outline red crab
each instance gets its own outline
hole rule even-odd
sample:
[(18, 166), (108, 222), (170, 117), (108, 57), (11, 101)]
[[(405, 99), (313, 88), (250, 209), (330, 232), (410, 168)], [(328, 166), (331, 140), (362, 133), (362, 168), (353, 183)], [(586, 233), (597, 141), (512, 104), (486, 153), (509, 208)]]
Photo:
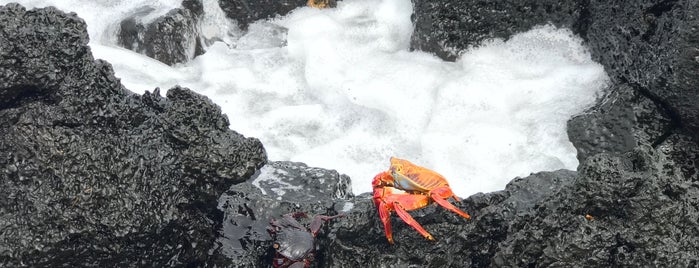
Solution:
[(297, 212), (284, 215), (280, 220), (274, 219), (270, 220), (270, 226), (267, 230), (274, 240), (275, 256), (272, 263), (274, 268), (306, 268), (310, 266), (315, 254), (315, 238), (321, 227), (324, 222), (336, 218), (345, 216), (340, 214), (334, 216), (316, 215), (310, 223), (310, 228), (306, 228), (297, 221), (296, 218), (308, 216), (302, 212)]
[[(375, 176), (372, 182), (373, 192), (373, 200), (378, 210), (380, 218), (384, 226), (386, 236), (390, 244), (394, 243), (392, 236), (390, 221), (390, 212), (395, 211), (402, 220), (415, 229), (428, 240), (434, 240), (433, 236), (428, 233), (425, 229), (406, 212), (424, 207), (434, 202), (447, 209), (458, 214), (466, 219), (470, 219), (470, 215), (462, 211), (447, 201), (448, 198), (453, 198), (457, 201), (461, 201), (454, 194), (445, 178), (436, 172), (431, 170), (414, 164), (406, 160), (393, 157), (390, 158), (391, 165), (388, 171), (381, 172)], [(402, 190), (406, 193), (394, 193), (394, 189)]]

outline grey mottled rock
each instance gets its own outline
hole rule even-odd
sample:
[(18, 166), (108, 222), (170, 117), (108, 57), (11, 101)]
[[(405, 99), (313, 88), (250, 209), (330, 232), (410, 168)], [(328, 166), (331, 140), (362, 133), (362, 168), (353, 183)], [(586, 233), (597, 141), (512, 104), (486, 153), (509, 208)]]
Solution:
[(226, 16), (238, 22), (240, 27), (244, 30), (246, 30), (248, 25), (253, 22), (259, 20), (271, 18), (278, 15), (285, 15), (292, 10), (306, 5), (307, 0), (218, 0), (219, 5), (226, 14)]
[(126, 48), (146, 55), (169, 65), (186, 62), (204, 53), (201, 41), (200, 32), (198, 23), (203, 15), (203, 7), (202, 0), (184, 0), (181, 8), (174, 9), (164, 15), (153, 20), (145, 20), (151, 16), (152, 8), (145, 7), (122, 21), (117, 35), (120, 45)]
[[(510, 235), (501, 245), (501, 250), (493, 257), (495, 266), (590, 266), (619, 267), (648, 265), (653, 266), (686, 267), (696, 266), (699, 261), (699, 257), (696, 253), (699, 248), (699, 230), (697, 226), (699, 211), (699, 183), (685, 179), (666, 155), (649, 147), (639, 147), (625, 154), (599, 154), (589, 158), (580, 168), (580, 174), (573, 183), (542, 203), (537, 213), (520, 230)], [(588, 219), (582, 215), (593, 216)]]
[(318, 238), (316, 267), (453, 267), (530, 266), (581, 267), (696, 266), (699, 259), (699, 211), (699, 160), (694, 113), (696, 106), (696, 33), (697, 3), (683, 0), (614, 2), (585, 0), (558, 2), (438, 1), (416, 1), (416, 45), (436, 52), (475, 44), (484, 38), (502, 37), (544, 22), (570, 27), (585, 38), (596, 60), (604, 64), (613, 81), (609, 94), (593, 108), (569, 122), (569, 135), (583, 161), (578, 171), (541, 172), (513, 180), (503, 191), (473, 195), (456, 205), (474, 217), (468, 221), (434, 204), (409, 213), (438, 239), (428, 242), (396, 216), (392, 216), (395, 245), (389, 245), (369, 193), (353, 197), (349, 192), (349, 179), (335, 172), (288, 162), (272, 162), (258, 170), (267, 160), (260, 142), (228, 130), (228, 121), (209, 100), (184, 88), (172, 88), (165, 99), (156, 92), (140, 96), (127, 92), (120, 84), (107, 63), (92, 59), (83, 20), (50, 8), (27, 11), (14, 3), (0, 9), (0, 108), (0, 231), (0, 266), (217, 266), (266, 267), (271, 262), (271, 238), (265, 233), (270, 219), (292, 211), (331, 215), (342, 212), (348, 215), (326, 225)]
[(266, 153), (258, 139), (248, 138), (228, 129), (228, 120), (210, 100), (187, 89), (176, 87), (169, 91), (165, 99), (157, 91), (140, 96), (129, 92), (119, 82), (108, 63), (93, 59), (89, 48), (85, 23), (74, 14), (66, 14), (53, 8), (27, 10), (15, 3), (0, 7), (0, 76), (0, 200), (0, 267), (32, 266), (164, 266), (224, 263), (215, 249), (216, 230), (220, 225), (222, 214), (216, 210), (216, 200), (230, 185), (244, 181), (266, 162)]
[[(234, 185), (225, 193), (220, 198), (219, 208), (224, 212), (224, 219), (219, 242), (225, 255), (231, 259), (233, 267), (270, 267), (273, 254), (271, 238), (266, 230), (271, 218), (279, 218), (283, 215), (292, 212), (305, 212), (311, 217), (317, 214), (334, 215), (353, 208), (350, 180), (346, 175), (341, 175), (334, 171), (317, 168), (309, 167), (302, 163), (286, 162), (271, 162), (266, 165), (250, 180), (244, 183)], [(321, 232), (316, 239), (321, 249), (316, 254), (316, 267), (323, 267), (329, 236), (335, 235)], [(334, 226), (345, 219), (340, 218), (331, 221), (325, 226)]]

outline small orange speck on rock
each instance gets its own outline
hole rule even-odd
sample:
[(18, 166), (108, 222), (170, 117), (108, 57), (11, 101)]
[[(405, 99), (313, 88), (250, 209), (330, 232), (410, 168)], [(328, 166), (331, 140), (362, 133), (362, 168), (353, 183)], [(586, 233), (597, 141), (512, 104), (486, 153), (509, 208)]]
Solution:
[(592, 215), (588, 214), (586, 214), (585, 217), (586, 219), (591, 221), (595, 219), (594, 218)]

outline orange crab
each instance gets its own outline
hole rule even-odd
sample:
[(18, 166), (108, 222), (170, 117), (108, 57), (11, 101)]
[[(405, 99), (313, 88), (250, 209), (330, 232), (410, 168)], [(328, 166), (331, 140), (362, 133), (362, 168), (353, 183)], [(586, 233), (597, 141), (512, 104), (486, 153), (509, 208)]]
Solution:
[[(388, 171), (381, 172), (375, 176), (372, 182), (373, 192), (373, 200), (378, 210), (380, 218), (384, 226), (386, 236), (390, 244), (393, 244), (392, 232), (390, 222), (390, 212), (395, 211), (402, 220), (415, 229), (428, 240), (434, 240), (434, 238), (416, 221), (406, 212), (424, 207), (434, 202), (447, 209), (458, 214), (466, 219), (470, 219), (470, 215), (462, 211), (446, 200), (453, 197), (456, 201), (460, 201), (458, 197), (454, 194), (445, 178), (436, 172), (431, 170), (414, 164), (406, 160), (393, 157), (390, 158), (391, 165)], [(403, 190), (406, 193), (394, 193), (395, 189)]]
[(307, 6), (317, 8), (333, 8), (337, 6), (336, 0), (308, 0), (307, 2)]

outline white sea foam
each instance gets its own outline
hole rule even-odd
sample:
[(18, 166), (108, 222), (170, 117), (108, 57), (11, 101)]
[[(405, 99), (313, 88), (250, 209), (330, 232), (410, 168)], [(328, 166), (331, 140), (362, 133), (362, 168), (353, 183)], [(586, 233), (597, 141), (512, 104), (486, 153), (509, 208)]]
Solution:
[[(271, 190), (277, 198), (281, 200), (284, 195), (289, 191), (293, 192), (297, 192), (302, 190), (302, 186), (297, 185), (293, 185), (281, 179), (280, 176), (287, 175), (287, 172), (283, 170), (268, 166), (265, 166), (260, 169), (259, 173), (255, 175), (254, 179), (252, 181), (252, 185), (256, 186), (262, 193), (264, 195), (269, 195), (265, 189), (266, 188)], [(266, 184), (262, 187), (261, 183)]]
[[(581, 41), (568, 30), (542, 26), (514, 36), (508, 41), (492, 40), (467, 51), (455, 62), (445, 62), (428, 53), (409, 50), (412, 6), (410, 0), (347, 0), (338, 2), (338, 8), (322, 10), (302, 7), (283, 17), (254, 23), (246, 34), (238, 30), (235, 23), (225, 19), (213, 0), (205, 0), (206, 19), (201, 26), (208, 40), (223, 40), (207, 46), (207, 53), (186, 64), (171, 67), (130, 51), (115, 47), (114, 33), (119, 21), (146, 5), (162, 14), (182, 1), (132, 1), (26, 0), (18, 2), (31, 7), (54, 5), (77, 13), (87, 21), (94, 55), (113, 63), (117, 75), (128, 88), (139, 93), (159, 87), (164, 91), (178, 83), (212, 98), (231, 119), (231, 128), (245, 135), (260, 138), (272, 160), (299, 161), (351, 175), (354, 193), (370, 192), (370, 179), (377, 173), (387, 168), (390, 155), (405, 158), (444, 174), (458, 195), (465, 196), (476, 192), (502, 189), (511, 178), (542, 170), (577, 169), (576, 151), (566, 137), (566, 120), (590, 106), (605, 87), (608, 80), (601, 66), (593, 61)], [(14, 1), (0, 0), (0, 4)]]

